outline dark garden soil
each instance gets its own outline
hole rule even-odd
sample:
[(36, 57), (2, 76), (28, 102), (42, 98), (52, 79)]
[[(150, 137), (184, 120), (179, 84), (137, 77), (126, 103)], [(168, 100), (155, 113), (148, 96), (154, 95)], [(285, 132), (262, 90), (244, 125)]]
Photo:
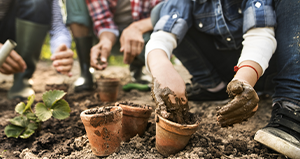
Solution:
[[(7, 138), (4, 132), (4, 128), (9, 124), (9, 120), (17, 115), (14, 110), (15, 105), (21, 100), (8, 100), (6, 96), (8, 90), (12, 85), (12, 75), (8, 76), (0, 75), (0, 158), (10, 159), (19, 158), (31, 159), (35, 158), (50, 159), (54, 158), (71, 159), (85, 159), (99, 158), (92, 153), (85, 130), (80, 118), (80, 113), (84, 110), (101, 106), (112, 106), (115, 102), (109, 103), (100, 101), (97, 91), (73, 93), (72, 84), (79, 75), (79, 68), (77, 60), (73, 68), (73, 77), (69, 78), (56, 73), (50, 62), (39, 62), (32, 79), (36, 93), (35, 103), (42, 101), (42, 95), (45, 90), (45, 84), (56, 84), (65, 83), (70, 84), (66, 99), (70, 103), (71, 111), (70, 117), (64, 120), (51, 119), (43, 123), (41, 131), (26, 139)], [(191, 112), (201, 117), (201, 123), (197, 132), (191, 138), (185, 149), (176, 154), (168, 157), (171, 158), (202, 158), (206, 159), (213, 158), (220, 158), (224, 159), (231, 158), (285, 158), (285, 157), (253, 140), (256, 131), (266, 125), (270, 117), (271, 109), (271, 98), (261, 98), (258, 111), (251, 119), (241, 124), (237, 124), (232, 127), (226, 128), (222, 128), (217, 124), (216, 117), (216, 107), (223, 104), (220, 102), (189, 102)], [(145, 158), (149, 159), (156, 158), (164, 158), (158, 152), (155, 147), (155, 130), (154, 111), (149, 120), (147, 129), (143, 137), (136, 136), (128, 142), (122, 142), (120, 151), (105, 158), (115, 158), (119, 159), (130, 158)], [(120, 86), (120, 90), (117, 101), (131, 101), (138, 104), (146, 104), (154, 108), (155, 104), (151, 96), (151, 92), (141, 92), (134, 90), (125, 93)], [(100, 76), (109, 77), (120, 78), (123, 84), (129, 81), (129, 74), (128, 67), (109, 66), (105, 71), (96, 71), (94, 76), (99, 78)], [(177, 65), (176, 68), (187, 82), (190, 76), (182, 66)]]

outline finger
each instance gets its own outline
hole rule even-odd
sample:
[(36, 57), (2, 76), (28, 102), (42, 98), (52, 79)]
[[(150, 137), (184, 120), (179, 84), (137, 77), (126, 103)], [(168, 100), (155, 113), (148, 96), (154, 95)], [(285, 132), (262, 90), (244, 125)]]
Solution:
[(232, 100), (227, 104), (219, 110), (218, 109), (217, 113), (223, 115), (231, 112), (234, 111), (240, 107), (241, 107), (246, 104), (246, 103), (252, 99), (257, 98), (252, 102), (258, 102), (259, 99), (256, 93), (252, 87), (247, 85), (245, 87), (244, 85), (244, 90), (242, 94), (236, 95), (234, 99)]
[[(138, 53), (138, 45), (140, 45), (136, 42), (132, 42), (131, 45), (131, 54), (134, 58)], [(131, 62), (130, 61), (130, 63), (131, 63)]]
[(233, 118), (237, 116), (240, 116), (242, 114), (247, 114), (249, 112), (256, 112), (258, 105), (257, 102), (255, 105), (255, 102), (251, 101), (249, 101), (249, 102), (245, 104), (246, 105), (238, 109), (227, 114), (224, 114), (220, 116), (220, 120), (223, 119), (221, 120), (225, 120)]
[(238, 94), (242, 93), (244, 89), (243, 86), (244, 85), (243, 82), (242, 82), (238, 80), (234, 80), (230, 82), (227, 87), (227, 90), (226, 90), (229, 95), (230, 99), (231, 98), (237, 95)]
[(73, 58), (64, 58), (66, 59), (61, 59), (53, 61), (53, 66), (56, 67), (61, 66), (65, 66), (70, 65), (72, 68), (73, 62)]
[(58, 47), (55, 51), (55, 53), (58, 52), (65, 51), (69, 48), (64, 44), (63, 44), (59, 46)]
[(7, 64), (5, 63), (3, 63), (1, 67), (1, 73), (8, 75), (16, 72), (17, 71), (13, 71), (15, 70)]
[(239, 123), (246, 120), (247, 119), (251, 117), (256, 113), (254, 112), (250, 112), (252, 113), (244, 114), (243, 114), (237, 117), (225, 120), (218, 120), (219, 124), (223, 127), (231, 126), (232, 125), (236, 123)]
[(141, 42), (138, 44), (137, 55), (139, 55), (142, 51), (144, 47), (144, 42), (145, 41)]
[(15, 61), (9, 56), (8, 56), (5, 61), (5, 63), (3, 63), (3, 67), (7, 70), (14, 72), (19, 72), (23, 70), (23, 68)]
[(62, 51), (54, 53), (51, 57), (51, 60), (63, 59), (68, 58), (72, 58), (74, 54), (72, 50), (68, 49), (67, 51)]
[(70, 72), (72, 67), (71, 65), (66, 65), (68, 66), (60, 66), (56, 67), (56, 70), (61, 73), (62, 72)]
[(25, 62), (21, 56), (15, 51), (14, 50), (10, 53), (9, 57), (18, 64), (18, 68), (21, 68), (19, 69), (21, 72), (25, 71), (26, 67), (27, 69), (27, 66)]
[(131, 45), (129, 40), (128, 39), (125, 43), (124, 48), (124, 63), (126, 64), (130, 64), (130, 59), (132, 58), (131, 55)]

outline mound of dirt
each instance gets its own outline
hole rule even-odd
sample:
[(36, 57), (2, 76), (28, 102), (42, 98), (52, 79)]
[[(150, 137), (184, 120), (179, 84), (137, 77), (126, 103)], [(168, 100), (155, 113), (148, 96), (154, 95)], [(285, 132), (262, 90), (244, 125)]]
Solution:
[[(70, 87), (67, 98), (71, 109), (70, 117), (64, 120), (59, 120), (53, 118), (43, 123), (41, 131), (26, 139), (7, 138), (4, 132), (4, 128), (9, 124), (9, 120), (17, 115), (14, 110), (15, 105), (21, 100), (9, 100), (6, 98), (8, 89), (12, 86), (13, 76), (8, 76), (0, 75), (0, 110), (0, 158), (8, 159), (23, 158), (32, 158), (55, 159), (59, 158), (66, 159), (99, 159), (92, 152), (84, 127), (80, 118), (80, 113), (89, 108), (94, 108), (102, 106), (112, 106), (114, 103), (100, 101), (97, 90), (88, 92), (73, 93), (72, 87)], [(216, 119), (216, 108), (225, 103), (193, 102), (189, 102), (190, 112), (201, 117), (201, 122), (197, 132), (193, 134), (185, 149), (176, 154), (168, 157), (171, 158), (191, 158), (195, 159), (200, 158), (206, 159), (215, 158), (282, 158), (286, 157), (260, 144), (253, 139), (255, 132), (266, 125), (271, 115), (271, 106), (272, 102), (270, 98), (261, 98), (259, 104), (259, 108), (256, 114), (247, 121), (228, 128), (223, 128), (218, 125)], [(121, 142), (120, 151), (104, 158), (113, 159), (119, 159), (130, 158), (134, 159), (145, 158), (150, 159), (165, 158), (158, 153), (155, 147), (155, 130), (154, 111), (149, 120), (147, 130), (143, 136), (135, 136), (128, 142)], [(71, 85), (80, 75), (78, 61), (74, 65), (73, 72), (73, 77), (69, 78), (58, 74), (52, 67), (50, 62), (46, 62), (40, 61), (34, 74), (32, 79), (33, 83), (33, 87), (36, 92), (35, 103), (42, 101), (42, 95), (45, 90), (45, 83), (50, 83), (59, 79), (62, 81)], [(138, 104), (146, 104), (155, 109), (155, 103), (152, 99), (150, 92), (140, 92), (136, 90), (125, 92), (120, 88), (120, 92), (116, 101), (131, 101)], [(128, 67), (122, 67), (110, 66), (105, 70), (94, 73), (96, 78), (101, 76), (121, 79), (123, 85), (130, 80)], [(186, 81), (191, 77), (182, 66), (175, 65), (175, 67)]]

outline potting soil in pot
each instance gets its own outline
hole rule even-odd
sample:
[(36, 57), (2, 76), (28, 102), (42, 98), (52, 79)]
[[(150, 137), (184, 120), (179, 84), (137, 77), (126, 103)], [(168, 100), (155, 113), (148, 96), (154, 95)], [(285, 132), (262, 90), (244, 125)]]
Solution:
[[(199, 118), (194, 116), (190, 113), (189, 112), (189, 107), (188, 102), (178, 98), (174, 93), (174, 92), (167, 87), (163, 88), (164, 89), (160, 88), (160, 84), (154, 79), (151, 92), (153, 98), (156, 104), (156, 113), (157, 113), (164, 118), (177, 123), (182, 124), (195, 124)], [(172, 103), (170, 99), (169, 100), (169, 95), (174, 95), (176, 103)]]

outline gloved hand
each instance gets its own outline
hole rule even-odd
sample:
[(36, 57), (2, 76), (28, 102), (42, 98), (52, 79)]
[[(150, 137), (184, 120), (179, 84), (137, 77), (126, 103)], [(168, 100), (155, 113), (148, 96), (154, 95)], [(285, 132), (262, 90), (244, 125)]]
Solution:
[(227, 87), (227, 94), (228, 92), (230, 98), (233, 98), (229, 103), (224, 106), (220, 108), (218, 108), (217, 115), (217, 119), (219, 123), (222, 127), (230, 126), (234, 124), (235, 123), (239, 123), (249, 118), (254, 115), (258, 107), (258, 105), (259, 99), (257, 94), (251, 85), (243, 81), (241, 81), (237, 79), (235, 79), (230, 82)]

